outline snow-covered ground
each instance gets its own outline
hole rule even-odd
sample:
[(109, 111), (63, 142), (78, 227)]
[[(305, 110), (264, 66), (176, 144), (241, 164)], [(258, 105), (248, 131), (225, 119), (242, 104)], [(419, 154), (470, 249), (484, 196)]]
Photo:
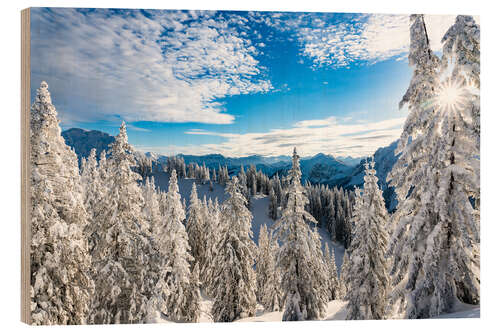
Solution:
[[(445, 319), (468, 318), (480, 318), (480, 307), (477, 306), (459, 303), (452, 313), (444, 314), (432, 319)], [(347, 311), (346, 308), (347, 302), (338, 300), (333, 300), (328, 303), (325, 317), (321, 320), (346, 320)], [(234, 322), (265, 322), (282, 321), (283, 311), (269, 312), (264, 312), (261, 305), (258, 305), (256, 315), (253, 317), (243, 318)], [(214, 322), (210, 313), (213, 301), (203, 294), (201, 304), (202, 314), (199, 322)], [(156, 319), (152, 322), (157, 323), (173, 323), (166, 318), (166, 317), (158, 315)]]
[[(321, 320), (345, 320), (346, 316), (346, 306), (347, 302), (335, 300), (328, 303), (325, 317)], [(234, 322), (263, 322), (282, 321), (283, 311), (269, 312), (262, 312), (262, 305), (258, 305), (256, 316), (237, 320)], [(210, 314), (210, 313), (213, 302), (211, 300), (204, 296), (201, 304), (202, 314), (199, 322), (214, 322)], [(152, 322), (155, 323), (174, 323), (165, 317), (159, 314)]]
[(449, 318), (447, 319), (454, 318), (480, 318), (480, 306), (478, 305), (473, 305), (462, 303), (458, 301), (457, 301), (456, 305), (451, 313), (443, 314), (439, 316), (435, 317), (435, 319), (440, 319), (445, 318), (443, 319)]
[[(269, 198), (264, 195), (258, 194), (251, 199), (251, 210), (253, 217), (252, 224), (253, 240), (257, 242), (261, 226), (265, 224), (269, 230), (275, 222), (268, 217), (268, 212)], [(479, 306), (475, 306), (459, 303), (458, 302), (452, 313), (441, 315), (435, 318), (480, 318), (480, 310)], [(205, 195), (207, 199), (218, 200), (220, 205), (227, 197), (223, 187), (218, 184), (213, 184), (213, 191), (210, 191), (210, 185), (197, 184), (198, 197), (202, 200)], [(319, 228), (318, 230), (323, 246), (326, 242), (330, 248), (334, 250), (338, 274), (340, 273), (344, 252), (344, 247), (330, 240), (329, 234), (325, 229)], [(335, 300), (328, 303), (326, 317), (322, 320), (345, 320), (346, 316), (346, 302)], [(238, 320), (238, 322), (249, 322), (280, 321), (284, 312), (264, 312), (259, 304), (256, 316)], [(200, 322), (213, 322), (211, 314), (211, 309), (213, 301), (205, 295), (202, 295), (202, 300), (201, 307), (202, 311)], [(189, 205), (189, 197), (194, 179), (181, 179), (179, 182), (179, 189), (182, 199), (186, 199), (186, 205)], [(157, 186), (164, 191), (168, 190), (169, 175), (163, 172), (153, 174)], [(152, 322), (163, 323), (172, 322), (163, 316), (159, 314)]]
[[(346, 307), (346, 302), (337, 300), (335, 300), (328, 303), (325, 317), (321, 320), (345, 320), (346, 316), (345, 305)], [(283, 311), (277, 312), (260, 313), (258, 311), (256, 317), (251, 317), (238, 320), (235, 322), (261, 322), (278, 321), (282, 321)]]
[[(266, 225), (269, 230), (275, 223), (268, 215), (269, 198), (266, 195), (258, 194), (251, 199), (251, 212), (253, 216), (252, 224), (253, 240), (257, 244), (261, 225)], [(205, 195), (208, 201), (210, 197), (213, 201), (218, 200), (219, 204), (227, 199), (227, 195), (224, 191), (224, 187), (219, 184), (213, 184), (213, 191), (210, 191), (210, 184), (197, 184), (198, 197), (202, 200)], [(334, 250), (338, 274), (340, 273), (344, 252), (344, 247), (336, 242), (331, 241), (329, 233), (324, 228), (319, 228), (318, 232), (321, 238), (322, 244), (328, 243), (329, 248)], [(186, 200), (186, 205), (189, 205), (189, 198), (193, 183), (196, 179), (180, 179), (178, 183), (181, 198)], [(162, 191), (168, 191), (169, 175), (164, 172), (156, 172), (152, 175), (155, 179), (155, 183)]]

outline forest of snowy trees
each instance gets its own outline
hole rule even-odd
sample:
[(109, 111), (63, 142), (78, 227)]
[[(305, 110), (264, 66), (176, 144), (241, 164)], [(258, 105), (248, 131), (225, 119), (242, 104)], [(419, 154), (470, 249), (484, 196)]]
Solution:
[[(210, 316), (215, 321), (228, 322), (254, 316), (260, 306), (267, 312), (282, 311), (282, 321), (324, 319), (328, 302), (336, 300), (346, 301), (347, 319), (429, 318), (451, 311), (456, 303), (479, 304), (479, 220), (480, 196), (479, 179), (480, 115), (479, 92), (479, 27), (470, 16), (459, 16), (443, 37), (443, 54), (440, 58), (431, 51), (423, 15), (411, 15), (409, 63), (415, 71), (400, 105), (407, 105), (409, 112), (398, 146), (399, 159), (388, 177), (398, 196), (398, 206), (392, 215), (387, 211), (372, 160), (365, 164), (364, 187), (353, 191), (301, 182), (300, 156), (294, 148), (291, 168), (286, 176), (269, 177), (252, 166), (230, 176), (226, 165), (214, 170), (195, 163), (185, 164), (182, 158), (173, 156), (161, 165), (147, 158), (138, 158), (128, 140), (126, 125), (122, 124), (114, 142), (97, 157), (95, 149), (80, 162), (72, 149), (65, 144), (46, 81), (41, 83), (31, 109), (31, 311), (33, 324), (84, 324), (147, 323), (161, 317), (173, 322), (198, 322), (202, 313), (201, 303), (206, 298), (211, 300)], [(257, 195), (268, 196), (269, 203), (266, 213), (275, 223), (272, 227), (261, 226), (257, 243), (253, 241), (251, 199)], [(334, 250), (321, 244), (318, 231), (325, 228), (333, 242), (346, 249), (341, 269), (337, 268)], [(199, 186), (215, 186), (225, 187), (225, 200), (213, 200), (198, 196)], [(168, 190), (162, 192), (151, 175), (154, 170), (169, 174)], [(188, 203), (179, 194), (179, 181), (194, 178)], [(445, 101), (442, 96), (450, 87), (460, 92), (460, 103)]]

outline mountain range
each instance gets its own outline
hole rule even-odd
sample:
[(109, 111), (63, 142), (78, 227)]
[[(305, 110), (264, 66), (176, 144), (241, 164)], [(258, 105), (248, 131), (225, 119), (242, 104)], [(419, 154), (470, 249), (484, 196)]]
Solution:
[[(364, 183), (364, 165), (367, 158), (339, 157), (320, 153), (310, 157), (302, 157), (300, 162), (303, 182), (308, 181), (313, 184), (323, 184), (332, 187), (336, 186), (351, 190), (356, 186), (361, 188)], [(187, 165), (193, 162), (215, 170), (220, 166), (227, 166), (230, 175), (236, 175), (242, 167), (246, 169), (251, 165), (255, 165), (256, 169), (271, 177), (275, 175), (284, 176), (291, 167), (291, 157), (285, 155), (269, 157), (258, 155), (252, 155), (244, 157), (226, 157), (220, 154), (192, 155), (179, 154), (178, 157), (182, 157)], [(92, 148), (96, 148), (97, 156), (114, 141), (114, 137), (106, 133), (95, 130), (89, 131), (77, 128), (72, 128), (62, 132), (63, 137), (68, 145), (73, 148), (79, 159), (88, 156)], [(379, 183), (386, 201), (386, 205), (389, 211), (394, 210), (397, 204), (393, 188), (388, 185), (386, 177), (399, 157), (394, 154), (398, 141), (394, 141), (389, 146), (380, 148), (373, 155)], [(165, 163), (168, 157), (149, 152), (144, 154), (160, 164)]]

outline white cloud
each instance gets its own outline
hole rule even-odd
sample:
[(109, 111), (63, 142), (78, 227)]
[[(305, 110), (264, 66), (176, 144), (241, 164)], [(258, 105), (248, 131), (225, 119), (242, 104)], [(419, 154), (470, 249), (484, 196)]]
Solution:
[(249, 40), (240, 35), (223, 20), (217, 20), (213, 12), (156, 11), (146, 14), (134, 10), (118, 16), (104, 9), (85, 13), (74, 9), (37, 9), (32, 16), (32, 52), (32, 77), (34, 86), (44, 79), (48, 82), (63, 122), (109, 120), (119, 117), (131, 121), (192, 122), (226, 124), (234, 122), (234, 116), (224, 112), (224, 107), (216, 100), (227, 96), (263, 92), (272, 89), (271, 83), (260, 75), (261, 68), (254, 56), (257, 51)]
[(377, 148), (388, 145), (399, 137), (405, 118), (397, 118), (371, 123), (347, 123), (348, 119), (337, 119), (333, 117), (323, 119), (316, 119), (297, 122), (289, 129), (275, 129), (265, 133), (248, 133), (244, 134), (230, 133), (223, 133), (199, 130), (190, 130), (185, 134), (215, 136), (226, 138), (225, 142), (218, 144), (208, 144), (185, 146), (153, 147), (140, 148), (146, 150), (151, 149), (156, 152), (165, 154), (182, 153), (197, 154), (220, 153), (227, 156), (247, 156), (253, 154), (258, 154), (271, 156), (289, 154), (295, 145), (304, 156), (313, 155), (321, 152), (338, 156), (345, 156), (349, 155), (355, 157), (367, 156), (373, 154)]
[[(298, 32), (298, 37), (303, 49), (303, 54), (312, 60), (315, 66), (345, 67), (356, 61), (361, 61), (369, 63), (375, 63), (395, 57), (398, 61), (404, 59), (409, 50), (410, 22), (408, 15), (373, 14), (374, 15), (361, 15), (355, 19), (331, 25), (321, 24), (299, 27)], [(437, 52), (441, 50), (441, 39), (445, 32), (454, 22), (456, 16), (446, 15), (426, 15), (425, 18), (432, 49)]]

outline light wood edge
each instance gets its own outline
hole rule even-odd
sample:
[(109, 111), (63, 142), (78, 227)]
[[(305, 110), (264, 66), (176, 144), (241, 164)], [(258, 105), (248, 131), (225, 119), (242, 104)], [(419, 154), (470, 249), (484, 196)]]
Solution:
[(30, 297), (30, 245), (31, 241), (30, 212), (30, 118), (30, 105), (31, 101), (30, 94), (30, 74), (31, 70), (30, 61), (30, 7), (21, 11), (21, 321), (27, 324), (31, 324)]

